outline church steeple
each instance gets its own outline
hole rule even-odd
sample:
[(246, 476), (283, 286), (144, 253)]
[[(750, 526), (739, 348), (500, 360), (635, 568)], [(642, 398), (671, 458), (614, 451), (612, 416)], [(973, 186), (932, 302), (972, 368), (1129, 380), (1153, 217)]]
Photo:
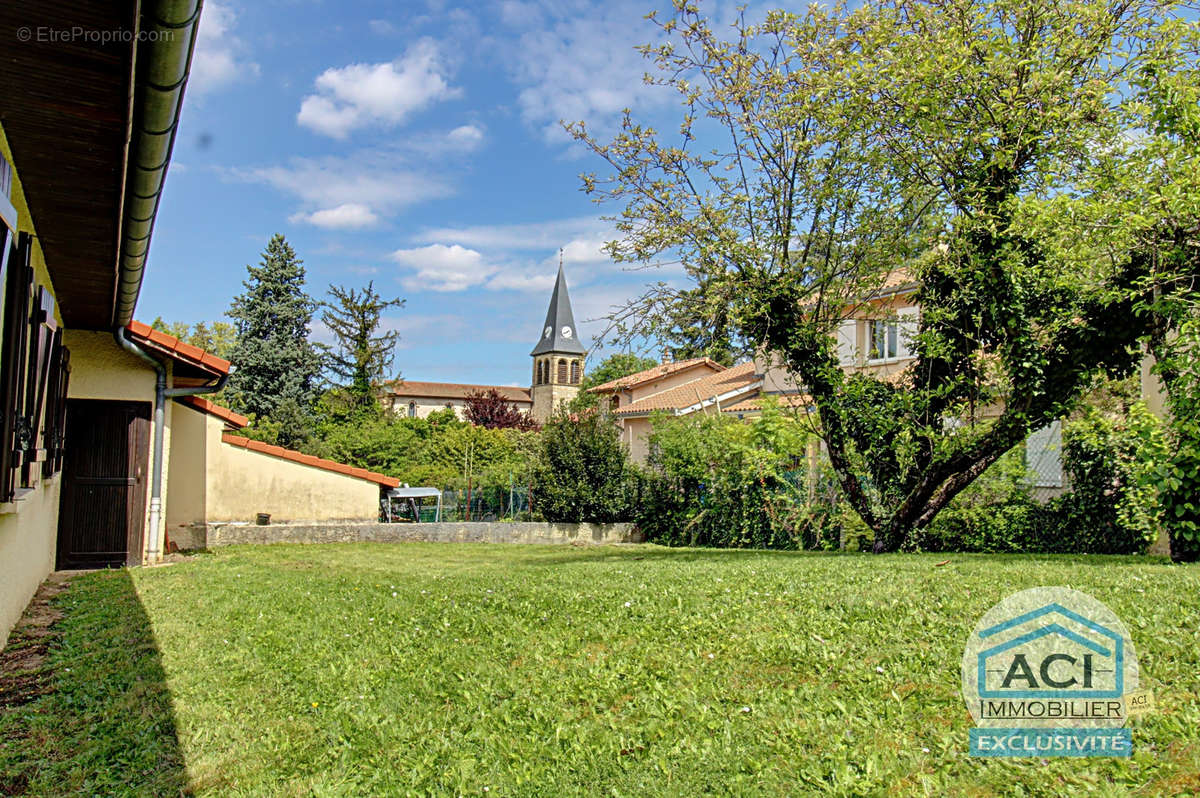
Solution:
[(587, 350), (580, 341), (573, 314), (560, 255), (560, 263), (556, 281), (541, 334), (537, 343), (530, 354), (534, 356), (548, 353), (585, 354)]
[(539, 423), (545, 424), (551, 417), (556, 407), (571, 401), (579, 393), (584, 373), (586, 348), (582, 343), (575, 323), (562, 264), (560, 251), (560, 261), (558, 273), (543, 327), (537, 343), (530, 354), (533, 359), (533, 370), (531, 392), (533, 417)]

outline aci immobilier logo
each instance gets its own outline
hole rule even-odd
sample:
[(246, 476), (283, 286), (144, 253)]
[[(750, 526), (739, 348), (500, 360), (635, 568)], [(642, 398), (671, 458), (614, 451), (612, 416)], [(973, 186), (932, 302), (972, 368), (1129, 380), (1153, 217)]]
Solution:
[(1107, 606), (1085, 593), (1067, 588), (1041, 587), (1018, 592), (1001, 601), (984, 615), (969, 638), (962, 661), (962, 685), (964, 698), (977, 726), (970, 730), (970, 754), (995, 757), (1131, 756), (1132, 740), (1126, 719), (1147, 699), (1138, 693), (1138, 666), (1133, 644), (1123, 623)]

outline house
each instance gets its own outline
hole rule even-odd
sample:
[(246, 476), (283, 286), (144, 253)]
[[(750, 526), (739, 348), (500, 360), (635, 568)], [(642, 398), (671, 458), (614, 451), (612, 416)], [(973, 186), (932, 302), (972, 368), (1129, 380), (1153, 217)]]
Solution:
[[(778, 357), (761, 354), (750, 361), (726, 369), (709, 359), (695, 359), (673, 363), (665, 361), (659, 366), (590, 389), (608, 398), (610, 408), (620, 422), (624, 441), (634, 462), (646, 462), (651, 415), (657, 411), (683, 416), (699, 412), (717, 412), (744, 419), (761, 413), (763, 397), (771, 396), (781, 406), (796, 409), (811, 407), (811, 400)], [(889, 274), (880, 287), (862, 299), (838, 325), (835, 333), (839, 363), (847, 372), (865, 373), (884, 380), (899, 380), (916, 357), (910, 343), (919, 326), (920, 311), (915, 297), (919, 284), (907, 270), (899, 269)], [(1026, 459), (1035, 490), (1045, 497), (1065, 489), (1061, 457), (1061, 422), (1056, 422), (1032, 434), (1026, 442)], [(998, 415), (999, 407), (979, 408), (980, 419)]]
[(397, 380), (386, 385), (381, 393), (381, 402), (385, 408), (402, 417), (425, 418), (432, 412), (451, 408), (459, 419), (464, 419), (467, 396), (494, 390), (520, 412), (531, 413), (533, 403), (530, 389), (506, 386)]
[[(169, 545), (203, 545), (205, 529), (216, 522), (252, 523), (260, 512), (276, 520), (377, 519), (380, 490), (398, 484), (392, 478), (256, 442), (236, 434), (247, 420), (203, 398), (225, 384), (230, 363), (137, 322), (133, 317), (178, 123), (201, 2), (89, 0), (68, 5), (15, 0), (0, 5), (0, 30), (31, 32), (27, 42), (13, 36), (0, 66), (0, 502), (0, 641), (4, 639), (41, 582), (53, 569), (153, 563)], [(75, 31), (128, 32), (128, 36), (73, 36)]]
[(708, 358), (698, 358), (674, 362), (665, 358), (659, 366), (596, 386), (590, 390), (605, 398), (612, 413), (620, 420), (623, 442), (629, 447), (631, 458), (636, 462), (644, 462), (649, 454), (648, 443), (651, 415), (664, 412), (679, 416), (698, 412), (721, 412), (725, 407), (753, 400), (761, 391), (763, 380), (754, 363), (750, 362), (727, 368)]

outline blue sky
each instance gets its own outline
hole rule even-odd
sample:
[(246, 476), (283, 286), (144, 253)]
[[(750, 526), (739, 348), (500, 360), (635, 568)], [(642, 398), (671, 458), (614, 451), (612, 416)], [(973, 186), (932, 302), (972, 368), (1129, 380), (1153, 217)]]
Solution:
[(604, 325), (585, 322), (635, 294), (648, 280), (673, 279), (672, 272), (631, 272), (611, 263), (599, 248), (612, 232), (599, 216), (619, 209), (597, 207), (580, 190), (579, 173), (601, 169), (602, 163), (570, 141), (557, 121), (581, 119), (600, 131), (612, 131), (622, 107), (629, 106), (643, 119), (675, 119), (673, 97), (640, 81), (647, 64), (632, 48), (655, 37), (645, 2), (456, 2), (429, 0), (402, 3), (287, 0), (209, 0), (205, 5), (191, 81), (137, 316), (191, 322), (221, 318), (271, 234), (281, 231), (305, 260), (311, 294), (323, 295), (328, 284), (361, 285), (372, 279), (383, 294), (403, 297), (407, 304), (385, 320), (403, 336), (395, 366), (409, 379), (528, 385), (531, 350), (541, 327), (562, 246), (577, 319), (587, 342)]

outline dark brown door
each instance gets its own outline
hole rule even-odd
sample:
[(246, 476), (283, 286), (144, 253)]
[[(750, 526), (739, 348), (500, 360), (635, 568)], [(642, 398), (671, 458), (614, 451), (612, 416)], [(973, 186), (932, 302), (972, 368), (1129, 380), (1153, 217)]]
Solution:
[(68, 399), (58, 535), (57, 567), (61, 569), (108, 567), (141, 564), (146, 494), (150, 403)]

